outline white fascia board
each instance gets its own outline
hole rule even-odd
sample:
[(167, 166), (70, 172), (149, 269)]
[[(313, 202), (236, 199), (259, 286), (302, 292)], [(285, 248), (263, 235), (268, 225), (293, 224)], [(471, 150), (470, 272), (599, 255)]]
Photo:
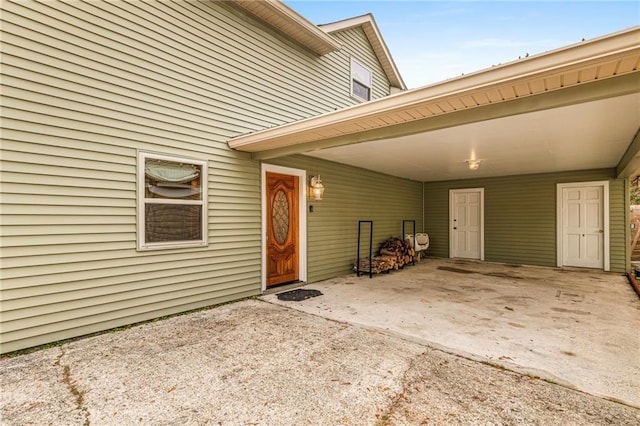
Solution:
[[(341, 49), (341, 45), (329, 35), (294, 10), (282, 2), (277, 0), (267, 0), (258, 2), (253, 0), (233, 0), (234, 4), (285, 34), (313, 51), (319, 55), (324, 55)], [(282, 21), (284, 21), (292, 26), (293, 30), (282, 26)]]
[(375, 50), (377, 56), (383, 67), (392, 86), (405, 91), (407, 88), (395, 63), (374, 18), (372, 14), (367, 14), (361, 16), (355, 17), (332, 23), (317, 26), (322, 30), (329, 34), (334, 32), (341, 31), (360, 26), (364, 28), (367, 37), (373, 36), (374, 40), (368, 40), (374, 46), (380, 46)]

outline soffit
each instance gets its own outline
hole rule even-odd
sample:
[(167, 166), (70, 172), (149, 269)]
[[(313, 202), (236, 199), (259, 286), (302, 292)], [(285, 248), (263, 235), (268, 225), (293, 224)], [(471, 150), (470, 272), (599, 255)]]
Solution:
[[(394, 138), (383, 139), (308, 152), (305, 155), (423, 182), (582, 170), (609, 168), (614, 169), (619, 163), (637, 132), (640, 125), (640, 92), (621, 96), (477, 122)], [(480, 160), (480, 168), (474, 171), (469, 171), (465, 161), (469, 159)]]
[[(414, 132), (412, 124), (426, 122), (448, 116), (455, 117), (458, 113), (493, 108), (498, 105), (531, 98), (530, 108), (535, 109), (535, 104), (552, 95), (593, 84), (630, 75), (625, 86), (617, 95), (640, 90), (640, 81), (637, 77), (640, 64), (640, 26), (618, 33), (543, 54), (534, 56), (437, 84), (408, 91), (352, 107), (231, 139), (228, 146), (243, 151), (261, 153), (257, 158), (268, 158), (279, 155), (307, 152), (314, 149), (364, 142), (359, 136), (366, 134), (369, 140), (377, 138), (374, 134), (377, 130), (398, 129), (394, 136), (401, 136)], [(453, 127), (459, 124), (452, 118), (445, 126)], [(503, 116), (524, 112), (511, 112), (504, 107)], [(598, 97), (614, 96), (603, 93)]]
[(319, 55), (324, 55), (340, 49), (340, 45), (323, 31), (280, 1), (266, 0), (262, 1), (250, 0), (232, 0), (233, 3), (284, 34), (297, 41)]
[(329, 24), (319, 25), (319, 28), (328, 33), (332, 33), (356, 27), (362, 27), (362, 28), (378, 59), (391, 85), (406, 91), (406, 86), (386, 45), (379, 30), (374, 18), (371, 14), (365, 15)]

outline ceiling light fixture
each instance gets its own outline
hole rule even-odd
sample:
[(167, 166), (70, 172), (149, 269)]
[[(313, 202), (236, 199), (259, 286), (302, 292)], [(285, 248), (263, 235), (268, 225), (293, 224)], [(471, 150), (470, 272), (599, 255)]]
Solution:
[(466, 160), (468, 170), (474, 171), (478, 169), (480, 165), (480, 160)]

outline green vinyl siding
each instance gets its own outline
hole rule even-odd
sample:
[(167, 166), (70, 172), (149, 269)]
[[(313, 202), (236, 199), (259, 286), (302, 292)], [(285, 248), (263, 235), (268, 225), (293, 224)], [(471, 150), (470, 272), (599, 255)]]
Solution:
[(616, 179), (610, 181), (610, 249), (610, 267), (611, 271), (621, 272), (628, 271), (630, 266), (630, 254), (629, 249), (630, 245), (629, 236), (629, 198), (626, 189), (629, 181), (622, 179)]
[[(0, 353), (257, 294), (261, 292), (261, 250), (260, 165), (247, 154), (228, 149), (228, 138), (350, 106), (359, 103), (348, 95), (349, 68), (344, 59), (357, 49), (371, 50), (354, 29), (343, 50), (320, 57), (228, 3), (204, 1), (150, 2), (48, 2), (4, 1), (2, 5), (2, 276)], [(208, 160), (208, 247), (136, 252), (136, 168), (138, 151)], [(379, 66), (373, 66), (375, 82), (385, 81)], [(381, 82), (373, 98), (389, 95)]]
[[(320, 173), (325, 189), (323, 201), (307, 200), (308, 204), (313, 206), (313, 212), (307, 212), (308, 260), (308, 283), (333, 277), (350, 271), (356, 256), (357, 248), (358, 220), (370, 220), (374, 222), (373, 248), (374, 252), (382, 241), (390, 237), (401, 237), (403, 220), (415, 220), (418, 233), (422, 230), (422, 186), (420, 182), (408, 180), (300, 155), (269, 161), (270, 164), (306, 170), (309, 177)], [(368, 228), (363, 228), (362, 247), (362, 256), (368, 256)]]
[(425, 199), (425, 228), (430, 237), (429, 255), (440, 257), (449, 257), (449, 189), (484, 188), (484, 219), (485, 260), (489, 261), (546, 266), (557, 266), (556, 245), (556, 184), (563, 183), (597, 181), (607, 180), (610, 184), (610, 267), (612, 271), (626, 271), (626, 251), (625, 240), (627, 219), (624, 210), (625, 200), (624, 188), (625, 180), (614, 179), (614, 170), (610, 169), (582, 171), (449, 181), (424, 183)]
[[(372, 86), (371, 99), (375, 99), (384, 97), (388, 95), (390, 84), (363, 30), (359, 26), (346, 30), (334, 32), (330, 34), (344, 46), (340, 51), (336, 52), (335, 57), (338, 62), (336, 69), (346, 73), (337, 80), (341, 83), (338, 87), (350, 97), (350, 84), (351, 80), (350, 69), (350, 61), (352, 57), (364, 66), (372, 71)], [(362, 102), (356, 99), (356, 103)]]

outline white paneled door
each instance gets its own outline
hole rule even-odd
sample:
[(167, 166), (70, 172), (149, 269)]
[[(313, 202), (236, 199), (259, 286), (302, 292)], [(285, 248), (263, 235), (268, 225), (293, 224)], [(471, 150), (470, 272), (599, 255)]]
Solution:
[(482, 188), (474, 189), (450, 190), (450, 257), (455, 258), (484, 259), (483, 246), (483, 197), (484, 192)]
[(600, 185), (592, 186), (572, 186), (562, 188), (562, 235), (562, 265), (603, 269), (604, 265), (605, 231), (604, 187)]

